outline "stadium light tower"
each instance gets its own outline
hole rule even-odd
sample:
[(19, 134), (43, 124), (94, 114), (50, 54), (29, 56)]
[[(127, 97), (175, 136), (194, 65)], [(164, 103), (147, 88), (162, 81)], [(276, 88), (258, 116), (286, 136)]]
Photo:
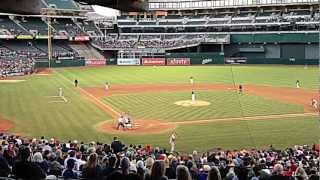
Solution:
[(53, 50), (52, 45), (53, 38), (52, 29), (53, 31), (52, 22), (52, 16), (57, 14), (56, 13), (55, 10), (51, 8), (46, 8), (48, 9), (44, 9), (44, 11), (43, 11), (45, 15), (47, 20), (48, 34), (48, 68), (51, 68), (52, 54)]

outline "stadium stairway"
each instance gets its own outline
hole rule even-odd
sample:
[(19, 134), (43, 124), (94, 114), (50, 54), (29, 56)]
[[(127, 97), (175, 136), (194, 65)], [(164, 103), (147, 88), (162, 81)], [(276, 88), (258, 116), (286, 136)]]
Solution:
[(100, 60), (100, 61), (104, 60), (105, 62), (105, 57), (101, 54), (96, 49), (91, 46), (84, 43), (77, 43), (75, 44), (70, 44), (69, 46), (75, 51), (82, 57), (84, 57), (86, 61), (89, 60)]

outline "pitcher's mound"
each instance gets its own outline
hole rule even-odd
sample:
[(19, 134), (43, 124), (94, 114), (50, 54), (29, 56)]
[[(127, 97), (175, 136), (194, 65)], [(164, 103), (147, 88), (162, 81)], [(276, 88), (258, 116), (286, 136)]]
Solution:
[(173, 104), (175, 104), (179, 106), (188, 107), (196, 107), (203, 106), (207, 106), (211, 104), (210, 102), (198, 100), (194, 101), (190, 100), (185, 100), (181, 101), (178, 101)]

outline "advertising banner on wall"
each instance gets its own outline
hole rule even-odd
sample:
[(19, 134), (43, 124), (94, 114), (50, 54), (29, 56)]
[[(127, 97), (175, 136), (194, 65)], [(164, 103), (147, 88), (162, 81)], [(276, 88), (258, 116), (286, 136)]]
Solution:
[(164, 66), (166, 63), (165, 58), (142, 58), (142, 65), (147, 66)]
[(59, 40), (57, 39), (62, 40), (67, 40), (68, 38), (68, 36), (62, 35), (56, 35), (55, 34), (54, 39), (56, 39)]
[(117, 61), (117, 65), (140, 65), (140, 59), (138, 58), (118, 58)]
[(13, 35), (0, 35), (0, 39), (14, 39), (16, 37)]
[(74, 41), (89, 41), (90, 39), (90, 37), (88, 36), (76, 36), (75, 38), (74, 36)]
[(167, 58), (167, 64), (168, 66), (172, 65), (170, 66), (179, 65), (183, 66), (186, 65), (190, 65), (191, 63), (190, 58)]
[(33, 39), (33, 36), (29, 35), (20, 35), (15, 38), (19, 39), (23, 39), (26, 40)]
[(88, 66), (105, 66), (106, 64), (106, 60), (102, 59), (96, 59), (98, 60), (92, 59), (90, 60), (86, 60), (85, 62), (87, 67)]
[(36, 39), (48, 39), (48, 36), (46, 35), (38, 35), (37, 34)]
[(243, 64), (247, 63), (247, 57), (227, 57), (229, 58), (225, 58), (225, 63), (228, 64)]

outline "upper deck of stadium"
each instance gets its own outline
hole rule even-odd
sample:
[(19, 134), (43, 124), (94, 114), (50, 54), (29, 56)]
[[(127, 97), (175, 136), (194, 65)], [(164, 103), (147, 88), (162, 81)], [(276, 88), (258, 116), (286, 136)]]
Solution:
[(319, 4), (319, 0), (213, 0), (178, 0), (149, 0), (149, 10), (187, 10), (204, 9), (227, 8), (247, 7), (254, 6), (252, 7), (259, 6), (274, 6), (291, 5), (314, 4)]

